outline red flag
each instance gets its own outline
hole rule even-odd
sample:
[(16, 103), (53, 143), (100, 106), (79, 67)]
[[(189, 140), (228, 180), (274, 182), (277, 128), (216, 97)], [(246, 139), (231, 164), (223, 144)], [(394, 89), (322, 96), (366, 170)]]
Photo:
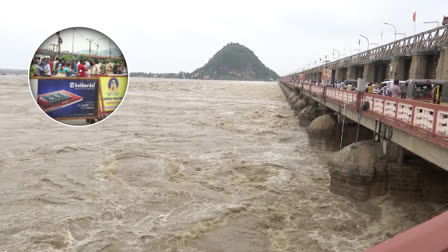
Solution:
[(416, 22), (416, 12), (414, 12), (413, 15), (413, 22)]
[(327, 55), (325, 55), (325, 59), (327, 59)]

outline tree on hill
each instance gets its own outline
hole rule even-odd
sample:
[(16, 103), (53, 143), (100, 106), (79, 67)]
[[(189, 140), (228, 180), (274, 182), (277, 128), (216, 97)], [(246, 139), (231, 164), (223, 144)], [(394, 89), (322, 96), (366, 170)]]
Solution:
[(229, 43), (220, 50), (202, 67), (194, 71), (191, 75), (192, 78), (205, 79), (234, 80), (274, 80), (279, 77), (275, 72), (264, 65), (254, 53), (254, 52), (244, 46), (237, 43)]

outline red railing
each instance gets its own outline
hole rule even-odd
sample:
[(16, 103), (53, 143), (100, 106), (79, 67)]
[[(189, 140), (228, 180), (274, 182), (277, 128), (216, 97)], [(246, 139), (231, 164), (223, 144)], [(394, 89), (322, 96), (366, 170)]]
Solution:
[(360, 112), (360, 104), (369, 103), (369, 110), (363, 113), (369, 117), (380, 121), (393, 127), (399, 128), (409, 133), (433, 142), (442, 146), (448, 149), (448, 118), (448, 106), (433, 104), (407, 99), (396, 98), (374, 94), (369, 94), (360, 92), (306, 84), (295, 84), (290, 80), (282, 80), (280, 81), (288, 85), (292, 88), (296, 87), (311, 95), (320, 97), (324, 99), (337, 103), (340, 105), (346, 104), (348, 109), (355, 110)]

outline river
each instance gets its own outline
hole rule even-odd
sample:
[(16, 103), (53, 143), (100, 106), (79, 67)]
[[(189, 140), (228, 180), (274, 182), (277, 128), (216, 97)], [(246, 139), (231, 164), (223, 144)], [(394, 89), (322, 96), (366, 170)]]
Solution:
[(71, 127), (55, 123), (38, 109), (31, 97), (26, 75), (7, 75), (0, 78), (0, 251), (177, 251), (181, 252), (300, 251), (360, 251), (416, 224), (421, 215), (431, 210), (430, 206), (420, 203), (402, 201), (386, 196), (361, 203), (330, 193), (327, 160), (335, 154), (308, 147), (307, 133), (299, 124), (276, 82), (251, 82), (175, 80), (132, 78), (127, 96), (115, 114), (98, 124), (87, 127)]

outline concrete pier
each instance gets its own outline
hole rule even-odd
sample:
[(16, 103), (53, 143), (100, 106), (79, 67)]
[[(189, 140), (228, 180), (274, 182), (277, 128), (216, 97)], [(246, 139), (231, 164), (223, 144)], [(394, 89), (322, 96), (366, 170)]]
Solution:
[(337, 116), (333, 114), (327, 114), (320, 116), (313, 120), (310, 125), (305, 129), (308, 134), (309, 145), (317, 147), (323, 149), (330, 150), (334, 150), (338, 147), (337, 143), (337, 139), (335, 138), (337, 126)]
[(329, 171), (331, 179), (330, 186), (330, 190), (334, 193), (338, 194), (359, 200), (366, 200), (372, 197), (385, 195), (387, 191), (387, 183), (386, 158), (382, 151), (381, 143), (370, 140), (353, 143), (339, 151), (335, 158), (329, 162)]

